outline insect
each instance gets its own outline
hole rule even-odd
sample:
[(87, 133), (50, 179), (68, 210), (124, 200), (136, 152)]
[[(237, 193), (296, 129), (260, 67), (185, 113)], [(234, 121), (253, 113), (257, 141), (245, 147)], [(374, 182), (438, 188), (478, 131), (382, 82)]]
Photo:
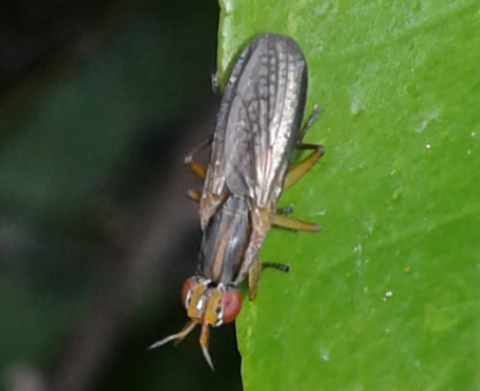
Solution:
[[(320, 144), (306, 144), (300, 142), (306, 131), (318, 116), (320, 111), (317, 106), (302, 128), (302, 123), (307, 95), (308, 71), (305, 58), (298, 44), (291, 37), (275, 34), (262, 34), (248, 44), (237, 59), (225, 88), (213, 136), (199, 145), (185, 158), (185, 162), (196, 175), (205, 180), (202, 193), (190, 190), (189, 196), (200, 203), (200, 223), (203, 234), (197, 273), (185, 281), (182, 292), (182, 298), (190, 320), (182, 331), (156, 342), (151, 348), (160, 346), (172, 340), (182, 340), (197, 324), (201, 326), (200, 344), (206, 360), (213, 370), (213, 364), (207, 349), (209, 326), (216, 326), (233, 321), (242, 309), (242, 296), (236, 287), (248, 276), (248, 300), (255, 300), (262, 269), (271, 267), (287, 272), (290, 266), (276, 263), (260, 263), (259, 252), (266, 236), (272, 225), (289, 229), (316, 232), (321, 228), (316, 224), (304, 222), (290, 218), (277, 209), (277, 201), (282, 192), (301, 178), (325, 152)], [(193, 160), (193, 154), (211, 144), (210, 160), (207, 167)], [(294, 166), (288, 169), (294, 148), (311, 151), (309, 155)]]

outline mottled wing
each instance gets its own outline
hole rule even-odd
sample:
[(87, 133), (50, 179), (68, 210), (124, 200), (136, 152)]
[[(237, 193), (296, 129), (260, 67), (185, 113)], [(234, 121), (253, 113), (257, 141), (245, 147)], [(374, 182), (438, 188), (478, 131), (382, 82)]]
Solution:
[(294, 145), (298, 138), (305, 105), (308, 79), (307, 65), (301, 49), (295, 41), (285, 36), (274, 34), (263, 34), (251, 42), (242, 52), (235, 64), (226, 86), (217, 120), (212, 147), (212, 151), (203, 192), (200, 212), (202, 228), (205, 228), (210, 218), (217, 210), (225, 198), (227, 192), (250, 197), (258, 207), (267, 207), (279, 196), (285, 173)]
[[(245, 67), (248, 63), (256, 44), (250, 42), (244, 49), (237, 60), (228, 79), (223, 95), (214, 133), (210, 158), (205, 179), (200, 211), (201, 225), (205, 229), (212, 215), (216, 212), (226, 196), (227, 192), (242, 194), (248, 194), (249, 185), (241, 180), (235, 173), (239, 166), (239, 162), (244, 162), (245, 166), (241, 169), (242, 173), (251, 170), (251, 163), (244, 160), (251, 157), (247, 155), (249, 148), (249, 125), (246, 121), (242, 102), (237, 99), (237, 88), (243, 77)], [(232, 187), (227, 190), (226, 183), (229, 175), (232, 175), (228, 182)], [(232, 155), (232, 151), (237, 152)]]
[(253, 41), (249, 46), (248, 59), (243, 60), (243, 69), (238, 78), (235, 93), (231, 101), (225, 136), (225, 178), (228, 189), (237, 194), (250, 196), (258, 207), (268, 207), (280, 194), (285, 174), (295, 143), (298, 138), (304, 111), (308, 79), (308, 73), (305, 59), (301, 50), (296, 42), (285, 36), (273, 34), (265, 34)]

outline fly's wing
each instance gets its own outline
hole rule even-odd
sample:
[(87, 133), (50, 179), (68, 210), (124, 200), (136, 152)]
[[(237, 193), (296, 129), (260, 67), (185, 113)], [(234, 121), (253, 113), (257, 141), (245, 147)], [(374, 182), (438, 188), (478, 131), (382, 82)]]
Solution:
[(249, 196), (253, 201), (255, 206), (262, 208), (274, 205), (281, 191), (285, 174), (295, 143), (298, 139), (305, 106), (308, 77), (308, 72), (304, 55), (296, 42), (285, 36), (273, 34), (265, 34), (254, 40), (249, 46), (249, 56), (243, 61), (241, 74), (237, 77), (235, 93), (231, 98), (224, 141), (225, 161), (225, 181), (229, 190), (236, 194)]
[[(230, 76), (225, 87), (213, 137), (212, 148), (200, 204), (200, 217), (202, 229), (205, 229), (211, 217), (218, 209), (227, 196), (228, 192), (226, 185), (226, 178), (231, 173), (233, 164), (232, 163), (231, 149), (235, 148), (235, 144), (241, 145), (240, 139), (248, 136), (248, 128), (249, 124), (242, 120), (244, 114), (239, 112), (238, 102), (236, 98), (238, 86), (241, 81), (244, 71), (245, 65), (249, 63), (251, 56), (257, 45), (256, 39), (253, 42), (246, 46), (235, 63)], [(235, 185), (230, 191), (234, 193), (239, 189)], [(239, 192), (244, 194), (247, 187), (243, 185), (243, 189)], [(239, 151), (233, 159), (238, 160), (238, 155), (242, 152)], [(234, 140), (235, 134), (239, 137), (236, 141)]]
[(252, 42), (252, 51), (248, 60), (244, 65), (232, 103), (225, 141), (225, 150), (231, 151), (226, 162), (226, 183), (228, 188), (247, 193), (251, 199), (250, 212), (252, 232), (235, 284), (241, 282), (254, 263), (258, 261), (258, 254), (270, 227), (272, 210), (275, 210), (277, 200), (281, 193), (285, 175), (294, 146), (300, 135), (300, 129), (305, 107), (308, 78), (308, 70), (304, 56), (298, 44), (290, 38), (274, 34), (264, 34)]
[(202, 228), (205, 229), (210, 218), (216, 212), (228, 193), (249, 197), (259, 207), (269, 206), (280, 194), (285, 173), (294, 145), (298, 137), (306, 99), (308, 73), (305, 59), (299, 45), (293, 40), (285, 36), (274, 34), (264, 34), (253, 40), (243, 51), (235, 64), (226, 86), (217, 120), (212, 147), (212, 151), (201, 201), (200, 215)]

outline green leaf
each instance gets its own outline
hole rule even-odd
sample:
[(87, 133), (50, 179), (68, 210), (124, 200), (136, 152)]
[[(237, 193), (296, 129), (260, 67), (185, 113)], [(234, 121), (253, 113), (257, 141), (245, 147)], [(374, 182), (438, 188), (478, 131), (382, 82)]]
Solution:
[(225, 80), (236, 54), (252, 37), (262, 32), (280, 32), (294, 37), (306, 53), (310, 77), (307, 115), (317, 102), (324, 111), (305, 138), (309, 142), (322, 142), (327, 152), (318, 165), (280, 199), (280, 205), (295, 204), (295, 217), (322, 224), (322, 233), (316, 234), (271, 230), (261, 254), (263, 260), (289, 262), (293, 266), (290, 275), (268, 271), (264, 273), (256, 302), (246, 303), (237, 323), (245, 390), (480, 390), (480, 340), (480, 217), (480, 2), (463, 0), (389, 1), (223, 0), (222, 7), (219, 54), (220, 80)]

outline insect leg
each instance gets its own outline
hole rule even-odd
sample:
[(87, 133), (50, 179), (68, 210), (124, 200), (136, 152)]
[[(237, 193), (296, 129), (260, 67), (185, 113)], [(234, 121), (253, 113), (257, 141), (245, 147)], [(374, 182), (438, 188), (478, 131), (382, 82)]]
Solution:
[(193, 201), (200, 202), (201, 198), (201, 192), (197, 190), (193, 190), (191, 188), (188, 192), (188, 194), (189, 198), (193, 200)]
[(260, 277), (263, 270), (267, 268), (271, 268), (287, 273), (290, 271), (290, 265), (286, 264), (279, 263), (273, 262), (265, 262), (261, 263), (257, 257), (249, 270), (248, 279), (248, 296), (250, 301), (254, 300), (257, 294), (258, 288), (260, 281)]
[(294, 212), (294, 206), (295, 205), (291, 204), (289, 206), (277, 208), (276, 213), (277, 214), (287, 216), (292, 213)]
[(185, 163), (194, 174), (201, 179), (204, 179), (206, 174), (206, 169), (204, 165), (198, 162), (194, 161), (189, 161), (185, 160)]
[(318, 144), (307, 144), (303, 143), (297, 145), (297, 148), (303, 150), (313, 150), (313, 152), (305, 158), (289, 169), (285, 177), (283, 188), (284, 190), (290, 187), (304, 176), (308, 171), (324, 153), (324, 149), (322, 145)]
[[(194, 201), (199, 202), (200, 202), (202, 197), (202, 193), (200, 191), (196, 190), (190, 189), (187, 194), (188, 194), (188, 197)], [(288, 211), (284, 213), (292, 213), (293, 211), (293, 207), (291, 204), (291, 206), (284, 208), (286, 209), (288, 209)], [(225, 191), (221, 196), (222, 198), (226, 197)], [(292, 208), (291, 211), (287, 208)], [(283, 208), (279, 208), (282, 209), (284, 209)]]
[(193, 160), (193, 155), (195, 154), (207, 146), (211, 144), (212, 140), (212, 137), (209, 137), (199, 144), (193, 148), (189, 154), (185, 157), (184, 162), (190, 169), (191, 171), (201, 179), (204, 179), (206, 174), (206, 167), (202, 164), (198, 162)]
[(275, 262), (263, 262), (261, 265), (262, 271), (267, 268), (273, 268), (282, 272), (286, 273), (290, 272), (290, 265), (288, 264), (279, 263)]
[(298, 231), (319, 232), (321, 228), (318, 224), (306, 222), (299, 220), (293, 219), (285, 216), (279, 215), (274, 215), (272, 221), (272, 225), (283, 228), (291, 230)]
[(302, 139), (308, 130), (316, 120), (319, 116), (321, 114), (321, 110), (317, 104), (315, 104), (314, 107), (313, 112), (312, 112), (303, 126), (300, 132), (300, 139)]

